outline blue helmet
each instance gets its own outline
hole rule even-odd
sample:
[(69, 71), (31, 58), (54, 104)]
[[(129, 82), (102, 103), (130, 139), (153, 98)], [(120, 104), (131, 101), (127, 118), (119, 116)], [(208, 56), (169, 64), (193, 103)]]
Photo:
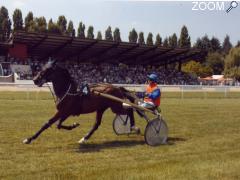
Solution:
[(153, 73), (147, 76), (149, 80), (154, 81), (152, 82), (157, 82), (158, 76), (155, 74)]

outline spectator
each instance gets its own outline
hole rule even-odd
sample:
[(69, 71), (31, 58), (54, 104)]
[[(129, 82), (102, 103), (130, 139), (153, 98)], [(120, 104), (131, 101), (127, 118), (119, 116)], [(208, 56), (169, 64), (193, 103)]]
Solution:
[[(105, 82), (115, 84), (144, 84), (145, 82), (146, 76), (153, 72), (157, 74), (159, 78), (158, 79), (158, 84), (173, 85), (183, 85), (187, 84), (190, 85), (194, 85), (199, 84), (197, 77), (193, 77), (189, 74), (183, 72), (179, 72), (174, 69), (165, 69), (161, 67), (153, 66), (132, 65), (118, 64), (120, 65), (112, 64), (102, 64), (98, 65), (87, 63), (89, 64), (85, 64), (77, 62), (70, 61), (66, 61), (64, 66), (68, 69), (71, 75), (79, 84), (85, 81), (89, 83), (94, 83)], [(32, 79), (37, 73), (45, 63), (34, 60), (21, 61), (18, 59), (11, 58), (8, 58), (8, 63), (18, 65), (30, 65), (32, 73), (26, 72), (20, 69), (16, 72), (20, 77), (20, 79)], [(12, 73), (10, 68), (4, 67), (3, 68), (4, 75), (8, 75)]]

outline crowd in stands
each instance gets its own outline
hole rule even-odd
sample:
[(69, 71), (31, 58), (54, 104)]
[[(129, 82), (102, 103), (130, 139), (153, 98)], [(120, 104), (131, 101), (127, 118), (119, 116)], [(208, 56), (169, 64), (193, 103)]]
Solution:
[(2, 62), (0, 62), (3, 70), (3, 75), (6, 76), (13, 74), (11, 73), (16, 73), (18, 77), (18, 79), (23, 80), (28, 80), (32, 79), (33, 76), (31, 67), (29, 63), (29, 61), (23, 61), (18, 59), (12, 58), (8, 58), (6, 61)]
[[(124, 64), (115, 65), (113, 64), (101, 64), (99, 65), (87, 63), (89, 64), (78, 63), (76, 62), (66, 61), (64, 65), (69, 71), (72, 77), (80, 84), (84, 82), (91, 83), (96, 83), (103, 82), (115, 84), (144, 84), (146, 81), (146, 76), (151, 73), (156, 73), (159, 77), (159, 84), (174, 85), (187, 85), (185, 84), (192, 85), (199, 84), (197, 78), (190, 75), (189, 74), (172, 69), (166, 69), (163, 67), (150, 66), (134, 65), (128, 66)], [(8, 68), (6, 65), (3, 67), (4, 75), (10, 75), (13, 71), (19, 75), (19, 79), (32, 79), (37, 73), (45, 63), (37, 61), (31, 60), (22, 61), (17, 59), (12, 58), (8, 58), (8, 61), (3, 63), (8, 63), (9, 64)], [(15, 70), (13, 67), (15, 64), (20, 66), (15, 66)]]
[(127, 66), (123, 64), (116, 65), (110, 64), (101, 64), (101, 65), (74, 63), (67, 63), (66, 67), (70, 70), (70, 74), (78, 81), (81, 82), (85, 81), (90, 83), (101, 82), (113, 83), (122, 84), (145, 84), (147, 75), (154, 72), (154, 73), (158, 74), (159, 78), (159, 82), (157, 82), (161, 84), (172, 85), (182, 85), (189, 84), (194, 85), (199, 83), (197, 78), (190, 75), (182, 72), (178, 72), (177, 70), (171, 69), (168, 70), (162, 67), (149, 66), (145, 67), (141, 65)]

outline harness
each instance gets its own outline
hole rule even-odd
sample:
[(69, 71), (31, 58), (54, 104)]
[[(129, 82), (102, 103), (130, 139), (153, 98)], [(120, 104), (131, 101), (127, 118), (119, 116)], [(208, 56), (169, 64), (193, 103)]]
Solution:
[(75, 93), (70, 93), (70, 91), (72, 86), (71, 82), (68, 88), (64, 94), (61, 98), (58, 98), (53, 91), (48, 83), (47, 84), (48, 88), (49, 88), (53, 98), (56, 106), (57, 106), (68, 96), (85, 96), (89, 95), (89, 88), (87, 84), (84, 84), (80, 90), (76, 90), (78, 91)]

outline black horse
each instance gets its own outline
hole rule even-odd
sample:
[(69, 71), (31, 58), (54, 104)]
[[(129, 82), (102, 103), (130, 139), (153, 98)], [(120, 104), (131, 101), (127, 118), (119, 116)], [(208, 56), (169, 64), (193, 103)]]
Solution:
[[(80, 125), (77, 122), (70, 126), (68, 126), (61, 124), (70, 116), (78, 116), (81, 114), (85, 114), (89, 113), (96, 112), (96, 121), (94, 125), (87, 135), (82, 138), (78, 143), (82, 143), (87, 140), (88, 140), (101, 123), (102, 116), (106, 109), (111, 108), (112, 111), (117, 114), (127, 114), (130, 118), (131, 126), (134, 127), (134, 116), (133, 109), (129, 108), (124, 108), (121, 103), (117, 102), (111, 100), (97, 95), (90, 92), (96, 91), (111, 95), (123, 99), (127, 99), (133, 102), (138, 98), (124, 88), (116, 87), (110, 84), (93, 84), (89, 86), (90, 93), (87, 95), (83, 95), (81, 91), (77, 90), (79, 89), (67, 70), (63, 68), (56, 64), (56, 62), (52, 62), (45, 65), (43, 70), (36, 75), (33, 80), (35, 85), (41, 87), (45, 83), (52, 82), (54, 91), (57, 98), (57, 112), (48, 122), (43, 125), (39, 131), (29, 138), (26, 138), (22, 143), (28, 144), (38, 137), (42, 132), (48, 128), (54, 123), (58, 121), (57, 128), (62, 129), (71, 130)], [(138, 132), (139, 128), (132, 128)]]

